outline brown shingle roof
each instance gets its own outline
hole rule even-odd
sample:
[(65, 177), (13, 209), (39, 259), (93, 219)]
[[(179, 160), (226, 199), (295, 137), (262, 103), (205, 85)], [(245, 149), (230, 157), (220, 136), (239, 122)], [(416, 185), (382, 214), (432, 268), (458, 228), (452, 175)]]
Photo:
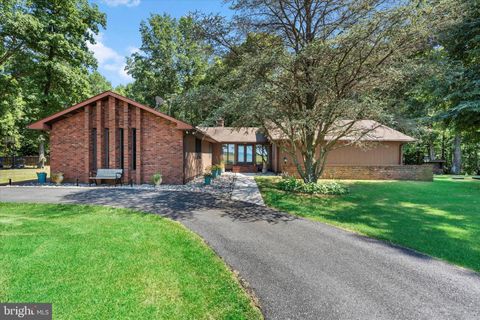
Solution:
[[(346, 136), (339, 139), (341, 141), (350, 141), (354, 140), (365, 141), (387, 141), (410, 142), (415, 141), (415, 139), (396, 130), (387, 126), (381, 124), (373, 120), (361, 120), (356, 122), (352, 128), (350, 136)], [(274, 140), (280, 140), (284, 139), (284, 135), (281, 131), (277, 129), (278, 130), (271, 130), (270, 134)], [(339, 126), (347, 125), (349, 121), (339, 121)], [(326, 136), (326, 140), (330, 140), (333, 139), (333, 135), (329, 135), (331, 136)]]
[(253, 127), (198, 127), (198, 129), (204, 132), (216, 140), (223, 143), (264, 143), (268, 141), (265, 135), (261, 133), (259, 128)]

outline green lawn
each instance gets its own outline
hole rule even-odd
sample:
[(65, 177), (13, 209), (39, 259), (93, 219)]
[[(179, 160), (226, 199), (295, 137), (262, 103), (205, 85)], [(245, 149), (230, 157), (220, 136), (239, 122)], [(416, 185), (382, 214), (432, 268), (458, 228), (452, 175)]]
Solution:
[(154, 215), (138, 213), (133, 211), (101, 207), (65, 205), (9, 204), (0, 204), (0, 302), (53, 302), (53, 319), (260, 319), (261, 315), (222, 260), (194, 234), (178, 223)]
[(453, 180), (448, 177), (435, 178), (434, 182), (368, 181), (345, 181), (350, 187), (350, 194), (343, 196), (311, 196), (286, 193), (275, 188), (273, 181), (278, 178), (265, 178), (256, 178), (266, 204), (299, 216), (328, 223), (366, 235), (390, 241), (480, 272), (480, 181), (467, 180)]
[[(36, 172), (42, 172), (42, 169), (32, 168), (27, 168), (23, 169), (0, 169), (0, 184), (8, 183), (11, 178), (13, 183), (31, 180), (36, 180), (37, 178)], [(50, 177), (50, 169), (47, 165), (43, 171), (47, 172), (48, 179)]]

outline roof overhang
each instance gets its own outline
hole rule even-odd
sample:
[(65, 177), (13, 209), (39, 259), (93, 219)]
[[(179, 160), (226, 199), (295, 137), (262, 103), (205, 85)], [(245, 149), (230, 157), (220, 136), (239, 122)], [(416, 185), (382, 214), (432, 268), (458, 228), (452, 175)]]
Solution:
[(190, 130), (195, 128), (189, 124), (174, 118), (156, 110), (152, 108), (141, 104), (135, 101), (111, 91), (107, 91), (102, 93), (54, 114), (33, 123), (28, 126), (29, 129), (38, 130), (51, 130), (51, 124), (72, 114), (79, 111), (84, 107), (89, 105), (99, 100), (101, 100), (110, 96), (125, 102), (135, 107), (137, 107), (148, 112), (165, 119), (175, 124), (177, 129), (184, 130)]

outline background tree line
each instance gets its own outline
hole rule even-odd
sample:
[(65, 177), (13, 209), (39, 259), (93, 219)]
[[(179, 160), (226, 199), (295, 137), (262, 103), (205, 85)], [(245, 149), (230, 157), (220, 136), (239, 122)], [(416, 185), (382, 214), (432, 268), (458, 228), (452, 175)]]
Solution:
[[(229, 2), (236, 15), (230, 19), (215, 15), (193, 14), (177, 19), (165, 14), (153, 14), (139, 25), (142, 43), (139, 51), (127, 58), (127, 71), (135, 80), (130, 84), (118, 86), (114, 90), (147, 105), (155, 106), (157, 95), (165, 101), (157, 109), (195, 125), (209, 125), (222, 116), (228, 125), (275, 127), (291, 141), (303, 141), (290, 152), (301, 152), (303, 163), (298, 163), (305, 180), (316, 180), (323, 169), (323, 156), (316, 160), (314, 156), (316, 149), (326, 155), (333, 146), (325, 143), (323, 137), (331, 135), (360, 137), (368, 133), (357, 129), (355, 121), (371, 117), (417, 138), (417, 142), (407, 146), (405, 155), (407, 163), (422, 163), (425, 158), (446, 160), (448, 169), (454, 172), (477, 173), (480, 167), (480, 103), (479, 74), (480, 4), (474, 0), (427, 0), (395, 1), (373, 0), (277, 0), (235, 0)], [(96, 70), (96, 60), (86, 46), (105, 25), (105, 15), (87, 0), (41, 1), (6, 0), (0, 3), (0, 135), (13, 138), (8, 146), (23, 154), (38, 153), (39, 134), (25, 129), (27, 124), (112, 87)], [(1, 152), (8, 152), (5, 138), (0, 140)]]

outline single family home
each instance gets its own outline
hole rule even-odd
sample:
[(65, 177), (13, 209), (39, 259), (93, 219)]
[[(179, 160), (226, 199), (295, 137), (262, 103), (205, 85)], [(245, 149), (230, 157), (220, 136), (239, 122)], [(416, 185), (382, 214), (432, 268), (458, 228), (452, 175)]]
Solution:
[[(44, 130), (50, 132), (50, 160), (51, 172), (63, 172), (66, 181), (76, 181), (87, 182), (92, 173), (101, 168), (123, 169), (123, 179), (125, 183), (149, 183), (153, 174), (161, 172), (165, 184), (183, 184), (204, 172), (209, 166), (223, 162), (227, 170), (239, 172), (256, 172), (262, 170), (263, 166), (276, 173), (285, 172), (295, 173), (292, 159), (281, 147), (285, 142), (280, 135), (268, 139), (258, 128), (244, 128), (224, 127), (222, 120), (214, 127), (196, 127), (172, 117), (113, 92), (107, 91), (29, 125), (29, 129)], [(372, 135), (365, 139), (371, 142), (368, 148), (361, 148), (341, 140), (345, 146), (335, 149), (328, 156), (324, 178), (361, 179), (397, 179), (432, 180), (431, 166), (405, 166), (402, 161), (402, 145), (415, 140), (395, 130), (372, 121), (366, 120), (359, 124), (367, 126), (376, 125)]]

